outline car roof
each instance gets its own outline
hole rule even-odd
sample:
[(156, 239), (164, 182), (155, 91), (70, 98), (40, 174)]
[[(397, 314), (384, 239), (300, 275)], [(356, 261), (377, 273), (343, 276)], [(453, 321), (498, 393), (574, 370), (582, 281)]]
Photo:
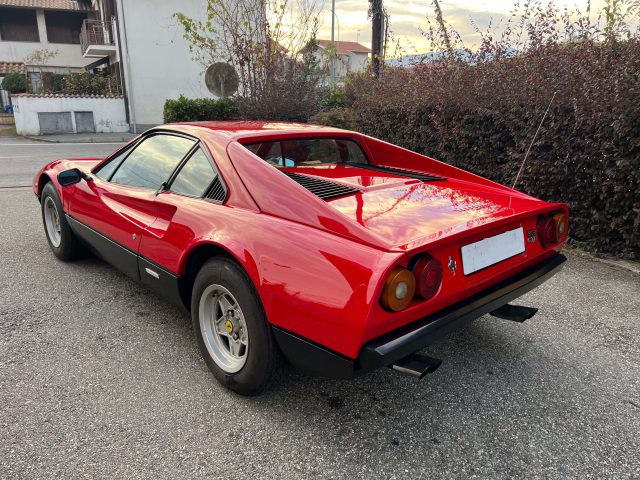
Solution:
[(237, 140), (242, 138), (265, 135), (292, 134), (319, 134), (324, 135), (334, 133), (338, 134), (353, 133), (348, 131), (332, 127), (301, 123), (270, 121), (207, 121), (201, 122), (174, 123), (159, 126), (158, 128), (174, 128), (178, 130), (187, 131), (192, 130), (193, 135), (198, 133), (193, 130), (206, 130), (228, 138), (230, 140)]

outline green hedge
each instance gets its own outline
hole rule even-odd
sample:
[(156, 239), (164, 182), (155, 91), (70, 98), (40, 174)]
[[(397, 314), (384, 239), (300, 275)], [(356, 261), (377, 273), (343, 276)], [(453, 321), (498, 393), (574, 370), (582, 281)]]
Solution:
[(234, 118), (237, 113), (237, 108), (233, 99), (229, 98), (215, 99), (204, 98), (194, 99), (189, 99), (181, 95), (177, 100), (170, 99), (166, 100), (164, 107), (164, 119), (165, 123), (197, 121), (203, 121), (226, 120)]

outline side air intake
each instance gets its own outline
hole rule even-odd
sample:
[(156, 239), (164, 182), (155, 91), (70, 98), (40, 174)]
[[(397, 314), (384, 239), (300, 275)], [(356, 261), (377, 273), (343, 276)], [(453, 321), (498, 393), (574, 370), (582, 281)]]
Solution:
[(357, 189), (349, 186), (339, 184), (321, 179), (315, 178), (305, 175), (296, 173), (286, 172), (283, 171), (284, 174), (320, 198), (325, 200), (337, 197), (354, 194), (361, 191)]

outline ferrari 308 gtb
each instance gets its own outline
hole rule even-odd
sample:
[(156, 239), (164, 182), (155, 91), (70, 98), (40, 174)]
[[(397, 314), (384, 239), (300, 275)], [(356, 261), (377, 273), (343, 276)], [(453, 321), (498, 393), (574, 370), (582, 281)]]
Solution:
[(151, 129), (105, 159), (70, 159), (51, 162), (36, 175), (32, 186), (40, 202), (45, 233), (52, 251), (60, 260), (72, 260), (89, 250), (148, 287), (190, 310), (199, 348), (214, 376), (231, 390), (248, 395), (260, 392), (272, 379), (283, 358), (306, 372), (337, 378), (349, 378), (386, 366), (419, 378), (435, 370), (441, 361), (418, 353), (442, 335), (485, 314), (521, 322), (536, 314), (536, 309), (508, 303), (555, 275), (566, 259), (560, 252), (568, 233), (568, 206), (543, 201), (422, 155), (355, 132), (309, 125), (260, 122), (210, 122), (167, 125)]

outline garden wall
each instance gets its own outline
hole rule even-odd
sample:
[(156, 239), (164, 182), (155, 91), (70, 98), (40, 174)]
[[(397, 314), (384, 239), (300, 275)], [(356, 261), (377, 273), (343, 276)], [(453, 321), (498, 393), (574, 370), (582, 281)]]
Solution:
[(14, 111), (16, 130), (19, 135), (40, 135), (50, 133), (120, 133), (129, 131), (123, 97), (89, 96), (73, 96), (61, 94), (16, 94), (11, 96)]

